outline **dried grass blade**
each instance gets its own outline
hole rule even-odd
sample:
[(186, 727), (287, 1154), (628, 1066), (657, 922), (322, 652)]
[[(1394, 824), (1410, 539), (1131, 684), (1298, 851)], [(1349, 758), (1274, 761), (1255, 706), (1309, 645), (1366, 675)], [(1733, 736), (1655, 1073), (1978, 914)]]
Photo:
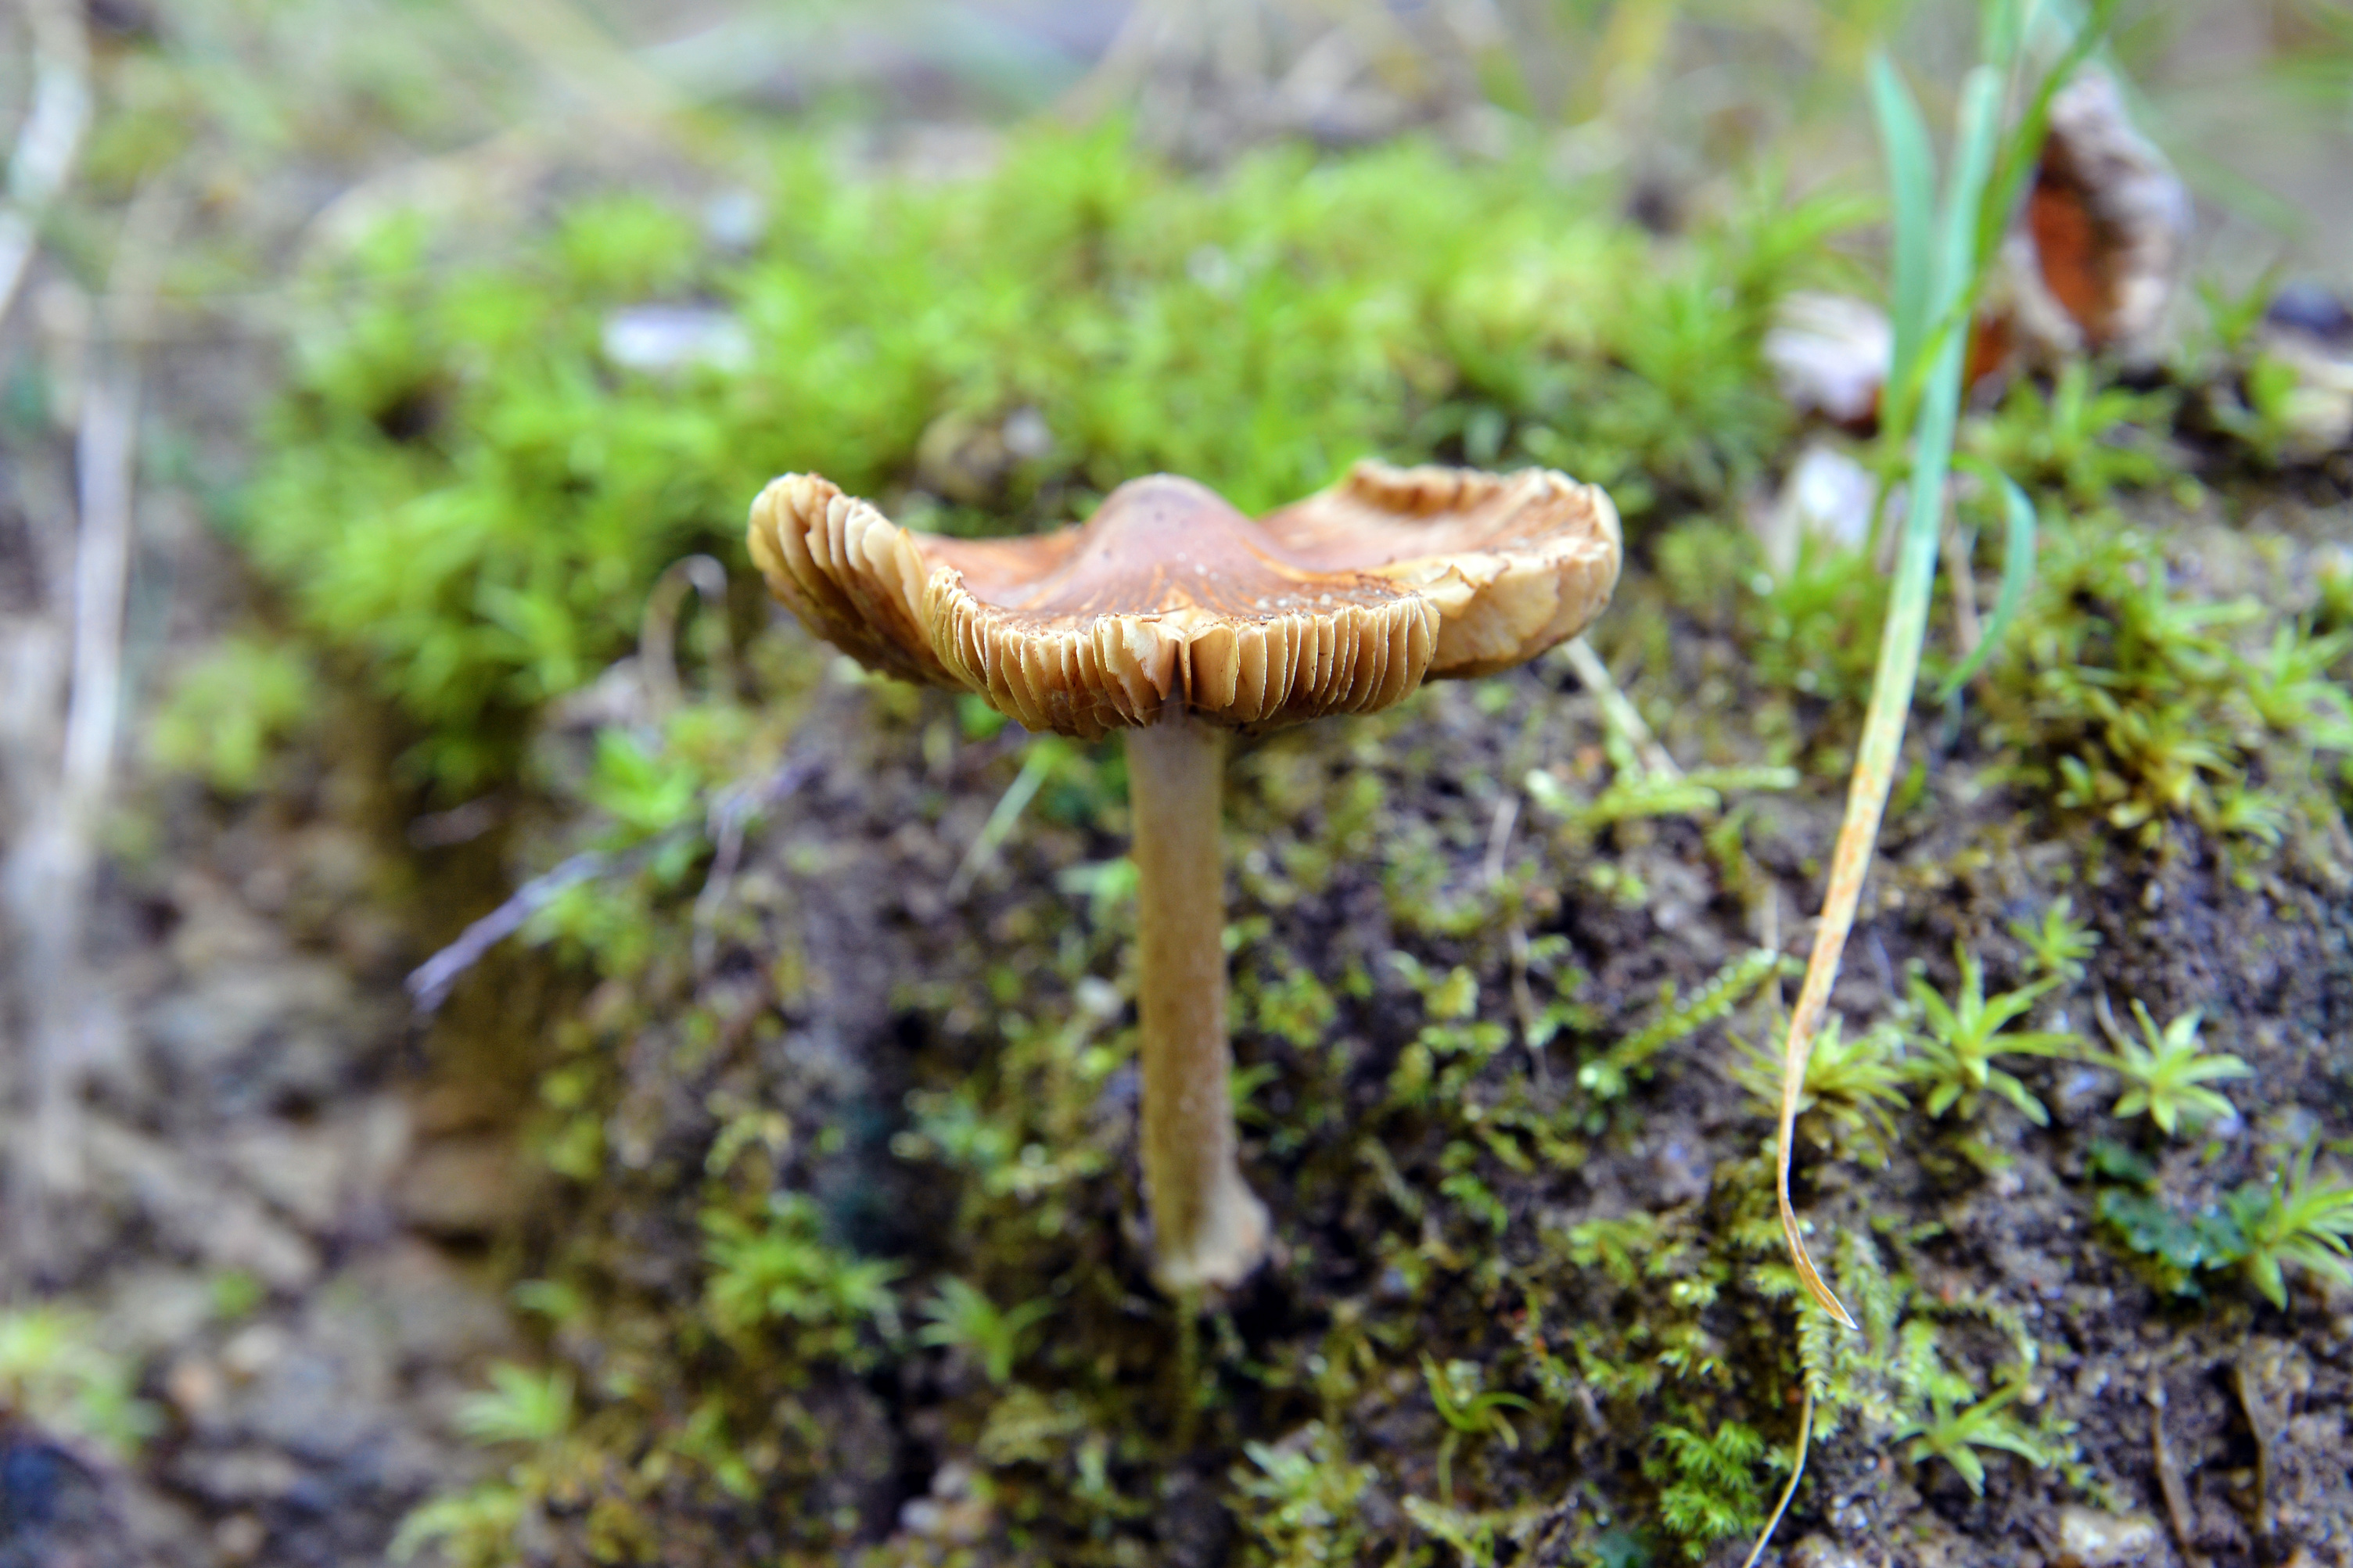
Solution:
[[(1804, 1244), (1789, 1192), (1794, 1125), (1812, 1037), (1821, 1022), (1860, 899), (1894, 776), (1918, 670), (1958, 408), (1965, 332), (1941, 332), (1923, 392), (1909, 489), (1909, 509), (1874, 684), (1814, 946), (1787, 1035), (1777, 1157), (1777, 1198), (1779, 1216), (1793, 1263), (1810, 1295), (1844, 1327), (1857, 1324), (1822, 1279)], [(1965, 306), (1970, 283), (1979, 205), (1999, 131), (2001, 73), (1981, 65), (1966, 78), (1961, 97), (1960, 131), (1937, 267), (1935, 316), (1946, 318)]]

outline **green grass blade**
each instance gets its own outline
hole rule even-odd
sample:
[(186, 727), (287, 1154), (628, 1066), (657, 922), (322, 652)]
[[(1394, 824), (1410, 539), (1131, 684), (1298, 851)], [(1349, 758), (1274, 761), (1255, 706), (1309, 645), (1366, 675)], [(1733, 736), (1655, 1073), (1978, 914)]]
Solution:
[(2003, 499), (2008, 528), (2003, 580), (1994, 609), (1983, 628), (1977, 646), (1948, 673), (1936, 695), (1939, 703), (1949, 699), (1979, 669), (2016, 616), (2033, 575), (2037, 522), (2034, 506), (2022, 489), (2003, 472), (1978, 458), (1964, 458), (1959, 462), (1996, 487)]
[(1980, 272), (1989, 267), (2038, 162), (2046, 138), (2052, 100), (2075, 72), (2102, 45), (2112, 23), (2119, 0), (2097, 0), (2086, 23), (2074, 29), (2068, 47), (2039, 83), (2003, 150), (1997, 172), (1983, 192), (1975, 264)]
[(1064, 745), (1050, 736), (1031, 741), (1021, 769), (994, 808), (950, 881), (945, 896), (951, 903), (959, 902), (968, 893), (976, 879), (994, 864), (997, 854), (1056, 764), (1067, 754)]
[(2024, 35), (2026, 21), (2019, 0), (1983, 0), (1980, 9), (1980, 57), (1986, 62), (2006, 71), (2018, 56)]
[[(1987, 65), (1973, 68), (1964, 83), (1952, 188), (1944, 210), (1945, 228), (1937, 274), (1940, 316), (1966, 307), (1975, 277), (1974, 258), (1989, 217), (1981, 209), (2000, 136), (2001, 79), (1998, 70)], [(1957, 404), (1957, 363), (1954, 383)]]
[(1884, 54), (1872, 58), (1870, 90), (1892, 190), (1894, 252), (1892, 257), (1890, 307), (1893, 343), (1883, 424), (1900, 427), (1905, 421), (1898, 405), (1908, 403), (1915, 363), (1921, 351), (1929, 319), (1936, 162), (1917, 104)]

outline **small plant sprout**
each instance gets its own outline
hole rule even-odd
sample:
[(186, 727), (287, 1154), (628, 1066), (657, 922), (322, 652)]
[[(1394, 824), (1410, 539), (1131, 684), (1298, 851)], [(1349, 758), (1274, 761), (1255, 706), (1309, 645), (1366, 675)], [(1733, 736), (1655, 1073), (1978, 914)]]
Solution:
[(899, 1333), (898, 1302), (889, 1285), (900, 1267), (890, 1261), (859, 1258), (826, 1242), (818, 1204), (802, 1193), (774, 1194), (759, 1221), (723, 1212), (704, 1213), (705, 1258), (712, 1269), (704, 1290), (714, 1322), (728, 1333), (748, 1334), (771, 1322), (790, 1325), (807, 1352), (833, 1354), (857, 1364), (868, 1357), (861, 1332), (870, 1326), (888, 1341)]
[(1518, 1434), (1503, 1412), (1507, 1407), (1527, 1410), (1533, 1408), (1528, 1399), (1510, 1392), (1484, 1390), (1481, 1368), (1475, 1363), (1461, 1360), (1449, 1361), (1442, 1370), (1426, 1354), (1420, 1361), (1433, 1405), (1449, 1430), (1441, 1440), (1437, 1458), (1437, 1476), (1441, 1498), (1452, 1501), (1451, 1461), (1463, 1436), (1491, 1436), (1501, 1439), (1509, 1449), (1518, 1449)]
[(491, 1368), (491, 1389), (468, 1396), (457, 1409), (456, 1423), (461, 1432), (475, 1443), (538, 1445), (554, 1441), (570, 1430), (574, 1415), (575, 1388), (571, 1377), (560, 1369), (540, 1373), (512, 1363), (501, 1363)]
[(753, 504), (747, 545), (774, 595), (811, 629), (877, 671), (974, 693), (1028, 728), (1094, 741), (1118, 730), (1125, 736), (1136, 874), (1142, 1152), (1156, 1282), (1172, 1295), (1239, 1284), (1265, 1257), (1269, 1218), (1239, 1170), (1227, 1026), (1224, 893), (1219, 824), (1225, 738), (1336, 714), (1375, 712), (1406, 699), (1428, 678), (1484, 676), (1518, 665), (1581, 631), (1609, 600), (1621, 553), (1617, 515), (1606, 494), (1546, 469), (1509, 476), (1361, 462), (1337, 485), (1254, 521), (1199, 483), (1159, 474), (1121, 485), (1082, 526), (1024, 538), (964, 541), (905, 530), (815, 474), (780, 477)]
[(920, 1343), (965, 1351), (993, 1384), (1003, 1386), (1009, 1382), (1027, 1331), (1054, 1312), (1054, 1302), (1040, 1298), (1001, 1310), (985, 1292), (960, 1278), (944, 1279), (935, 1295), (920, 1309), (929, 1322), (915, 1335)]
[(2066, 983), (2080, 981), (2084, 976), (2086, 962), (2101, 942), (2098, 933), (2090, 929), (2089, 923), (2073, 919), (2071, 896), (2063, 896), (2045, 907), (2039, 925), (2021, 921), (2010, 921), (2007, 931), (2026, 948), (2030, 964), (2050, 981)]
[(2047, 399), (2029, 380), (2018, 383), (1998, 417), (1978, 426), (1983, 455), (2007, 473), (2062, 485), (2070, 498), (2084, 507), (2105, 503), (2116, 485), (2153, 484), (2165, 479), (2168, 466), (2145, 432), (2167, 427), (2175, 398), (2170, 393), (2137, 394), (2118, 388), (2093, 391), (2090, 367), (2079, 358), (2063, 365)]
[(2284, 734), (2302, 734), (2314, 748), (2353, 752), (2353, 698), (2330, 672), (2353, 648), (2353, 632), (2303, 636), (2295, 627), (2284, 625), (2274, 628), (2273, 639), (2262, 658), (2242, 661), (2241, 696), (2267, 727)]
[(2160, 1031), (2144, 1005), (2137, 997), (2131, 1004), (2146, 1044), (2116, 1035), (2118, 1052), (2088, 1054), (2085, 1060), (2118, 1073), (2126, 1086), (2112, 1114), (2126, 1119), (2146, 1113), (2169, 1137), (2185, 1120), (2193, 1127), (2208, 1121), (2229, 1120), (2236, 1110), (2222, 1093), (2203, 1086), (2209, 1082), (2252, 1076), (2252, 1068), (2235, 1055), (2203, 1055), (2198, 1037), (2202, 1016), (2197, 1009), (2175, 1018)]
[(2047, 1468), (2052, 1458), (2007, 1414), (2007, 1407), (2024, 1393), (2024, 1384), (2014, 1384), (1964, 1408), (1955, 1409), (1952, 1393), (1941, 1387), (1930, 1390), (1928, 1415), (1896, 1430), (1894, 1440), (1911, 1439), (1906, 1459), (1915, 1464), (1932, 1457), (1945, 1458), (1960, 1474), (1974, 1494), (1983, 1494), (1985, 1468), (1978, 1449), (2009, 1452), (2039, 1468)]
[(2251, 1184), (2229, 1195), (2229, 1207), (2244, 1237), (2243, 1267), (2250, 1279), (2274, 1307), (2286, 1307), (2283, 1264), (2293, 1262), (2340, 1284), (2353, 1285), (2353, 1187), (2335, 1175), (2314, 1175), (2315, 1145), (2309, 1144), (2261, 1187)]
[[(1902, 1037), (1899, 1030), (1884, 1025), (1847, 1038), (1839, 1017), (1831, 1016), (1817, 1037), (1807, 1063), (1797, 1111), (1802, 1124), (1811, 1118), (1813, 1138), (1826, 1146), (1851, 1150), (1883, 1159), (1897, 1136), (1891, 1114), (1908, 1104), (1903, 1088), (1906, 1076), (1901, 1052)], [(1731, 1072), (1758, 1102), (1767, 1118), (1777, 1113), (1781, 1089), (1781, 1060), (1765, 1047), (1745, 1041)]]
[(1252, 1505), (1240, 1510), (1242, 1525), (1257, 1537), (1269, 1560), (1282, 1568), (1316, 1568), (1356, 1563), (1365, 1531), (1359, 1501), (1377, 1475), (1374, 1466), (1348, 1461), (1344, 1447), (1321, 1422), (1313, 1422), (1280, 1444), (1244, 1443), (1244, 1451), (1255, 1470), (1236, 1467), (1231, 1479)]
[(1989, 998), (1985, 996), (1983, 965), (1965, 947), (1957, 946), (1962, 985), (1951, 1004), (1917, 975), (1911, 984), (1912, 997), (1923, 1013), (1926, 1031), (1914, 1037), (1921, 1055), (1911, 1075), (1929, 1087), (1925, 1109), (1937, 1118), (1958, 1104), (1964, 1116), (1974, 1115), (1980, 1094), (1989, 1089), (2001, 1096), (2038, 1126), (2048, 1124), (2048, 1111), (2018, 1078), (1992, 1064), (2002, 1055), (2063, 1056), (2078, 1042), (2072, 1032), (2025, 1030), (2004, 1033), (2008, 1025), (2026, 1013), (2052, 983), (2047, 980)]

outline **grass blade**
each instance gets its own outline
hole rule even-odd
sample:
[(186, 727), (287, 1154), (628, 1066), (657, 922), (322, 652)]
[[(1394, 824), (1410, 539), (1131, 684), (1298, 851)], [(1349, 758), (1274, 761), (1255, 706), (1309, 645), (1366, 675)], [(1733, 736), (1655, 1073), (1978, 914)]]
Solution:
[(2047, 133), (2052, 100), (2105, 39), (2119, 0), (2097, 0), (2087, 22), (2075, 29), (2066, 50), (2042, 79), (2002, 153), (1996, 174), (1984, 189), (1975, 265), (1981, 275), (1990, 265), (2010, 218), (2038, 163)]
[[(1981, 57), (1988, 62), (2006, 69), (2018, 55), (2027, 20), (2021, 14), (2020, 0), (1982, 0), (1980, 14)], [(2035, 0), (2026, 0), (2031, 7)]]
[(1908, 405), (1915, 362), (1928, 326), (1936, 164), (1922, 116), (1909, 90), (1884, 54), (1874, 54), (1870, 68), (1870, 91), (1892, 189), (1894, 248), (1892, 258), (1890, 308), (1893, 343), (1882, 423), (1900, 426), (1905, 420), (1898, 405)]
[(1790, 1476), (1771, 1515), (1742, 1568), (1755, 1568), (1786, 1513), (1803, 1475), (1810, 1447), (1814, 1411), (1814, 1396), (1810, 1386), (1804, 1389), (1799, 1431), (1795, 1445)]
[[(1892, 783), (1917, 676), (1960, 396), (1966, 332), (1948, 330), (1941, 337), (1924, 384), (1909, 489), (1909, 508), (1874, 683), (1817, 933), (1787, 1037), (1777, 1162), (1777, 1198), (1786, 1241), (1798, 1273), (1814, 1300), (1847, 1328), (1857, 1324), (1820, 1276), (1805, 1247), (1788, 1192), (1795, 1121), (1811, 1039), (1823, 1016), (1862, 891)], [(1958, 142), (1937, 259), (1936, 315), (1946, 316), (1965, 305), (1974, 287), (1977, 231), (1999, 127), (2002, 75), (1989, 66), (1972, 69), (1963, 85)]]
[(2037, 520), (2033, 504), (2021, 489), (2005, 474), (1982, 459), (1964, 458), (1959, 462), (1996, 487), (2002, 497), (2008, 527), (2003, 580), (1994, 609), (1984, 626), (1977, 645), (1947, 675), (1936, 696), (1940, 703), (1949, 699), (1979, 669), (2017, 614), (2034, 574)]
[(944, 896), (950, 903), (961, 902), (978, 878), (995, 863), (998, 852), (1056, 764), (1065, 754), (1065, 748), (1048, 736), (1032, 741), (1020, 771), (995, 806), (951, 879)]

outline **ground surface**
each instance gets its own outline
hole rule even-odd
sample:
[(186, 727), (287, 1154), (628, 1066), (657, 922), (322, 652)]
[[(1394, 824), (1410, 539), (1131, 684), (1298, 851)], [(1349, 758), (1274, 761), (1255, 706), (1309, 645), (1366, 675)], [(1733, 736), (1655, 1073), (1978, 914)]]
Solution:
[[(1239, 748), (1228, 769), (1239, 1058), (1250, 1081), (1243, 1158), (1282, 1243), (1265, 1274), (1198, 1320), (1150, 1289), (1134, 1161), (1118, 752), (1064, 752), (995, 856), (959, 874), (1029, 752), (946, 697), (863, 682), (740, 595), (745, 730), (716, 747), (727, 781), (779, 781), (723, 879), (705, 846), (624, 861), (463, 978), (435, 1024), (415, 1020), (401, 977), (464, 924), (607, 825), (574, 797), (597, 726), (647, 721), (643, 671), (625, 666), (532, 731), (549, 798), (501, 794), (470, 817), (399, 784), (393, 759), (416, 735), (343, 667), (257, 788), (213, 789), (129, 745), (95, 868), (60, 1098), (18, 1052), (7, 1082), (16, 1145), (34, 1119), (70, 1159), (12, 1179), (5, 1300), (69, 1306), (73, 1351), (0, 1355), (0, 1564), (377, 1562), (412, 1509), (446, 1505), (421, 1550), (465, 1562), (1531, 1562), (1739, 1561), (1795, 1430), (1802, 1362), (1769, 1218), (1762, 1100), (1731, 1073), (1775, 1016), (1758, 949), (1801, 953), (1839, 805), (1852, 717), (1745, 664), (1756, 630), (1642, 545), (1599, 648), (1684, 768), (1797, 763), (1798, 783), (1613, 816), (1606, 791), (1645, 787), (1592, 696), (1558, 663), (1430, 693), (1383, 721), (1316, 726)], [(2137, 1192), (2194, 1216), (2317, 1141), (2325, 1167), (2353, 1140), (2353, 889), (2341, 822), (2301, 819), (2275, 849), (2178, 817), (2142, 836), (2002, 775), (2015, 754), (1926, 707), (1836, 1005), (1856, 1033), (1906, 1014), (1912, 968), (1951, 997), (1962, 942), (2000, 993), (2040, 973), (2011, 931), (2068, 897), (2099, 944), (2031, 1020), (2105, 1047), (2096, 1011), (2203, 1012), (2205, 1040), (2251, 1064), (2232, 1122), (2180, 1141), (2114, 1116), (2115, 1076), (2067, 1059), (2004, 1058), (2052, 1113), (2040, 1128), (1998, 1100), (1931, 1119), (1915, 1088), (1888, 1132), (1810, 1122), (1799, 1200), (1841, 1289), (1884, 1309), (1838, 1388), (1936, 1414), (1892, 1358), (1905, 1325), (1933, 1326), (1953, 1405), (2018, 1384), (2007, 1426), (2037, 1458), (1987, 1451), (1984, 1492), (1859, 1407), (1818, 1445), (1777, 1550), (1793, 1563), (2353, 1563), (2353, 1293), (2291, 1265), (2282, 1309), (2241, 1277), (2137, 1250), (2102, 1204)], [(55, 804), (69, 625), (79, 294), (53, 275), (16, 310), (0, 450), (0, 834), (20, 861)], [(153, 694), (197, 648), (282, 616), (209, 521), (251, 451), (275, 357), (164, 333), (146, 359), (149, 431), (130, 602), (132, 689)], [(2127, 499), (2189, 598), (2253, 595), (2299, 613), (2353, 537), (2341, 466), (2260, 476), (2215, 458), (2216, 489), (2187, 511), (2160, 489)], [(50, 988), (17, 901), (9, 1037), (31, 1039)], [(950, 1278), (1043, 1312), (1025, 1330), (932, 1310)], [(493, 1365), (513, 1363), (565, 1394), (553, 1415), (482, 1408)], [(1729, 970), (1727, 1013), (1599, 1062)], [(1660, 1429), (1725, 1447), (1735, 1426), (1759, 1447), (1713, 1473)], [(135, 16), (100, 42), (135, 60), (156, 34)], [(287, 244), (288, 210), (259, 211), (252, 245)], [(343, 170), (399, 161), (364, 134)], [(1721, 1525), (1671, 1526), (1676, 1497)]]

